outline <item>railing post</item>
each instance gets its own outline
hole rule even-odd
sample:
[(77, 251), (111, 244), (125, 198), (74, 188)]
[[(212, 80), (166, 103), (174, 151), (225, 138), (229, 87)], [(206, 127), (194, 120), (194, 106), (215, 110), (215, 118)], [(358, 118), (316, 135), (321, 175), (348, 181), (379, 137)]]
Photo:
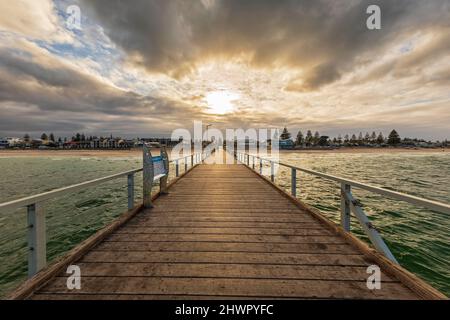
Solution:
[(176, 177), (179, 177), (179, 160), (176, 160)]
[(188, 168), (188, 159), (187, 161), (188, 157), (186, 157), (185, 156), (184, 161), (185, 172), (187, 172)]
[(274, 162), (272, 161), (270, 161), (271, 165), (271, 181), (273, 182), (275, 181)]
[(163, 147), (161, 150), (161, 157), (163, 158), (163, 162), (165, 173), (166, 173), (165, 176), (161, 177), (160, 180), (160, 194), (168, 194), (167, 189), (169, 173), (170, 169), (169, 158), (166, 147)]
[(143, 203), (145, 208), (153, 208), (152, 199), (152, 188), (154, 176), (153, 160), (151, 152), (149, 148), (144, 144), (143, 151)]
[(350, 205), (348, 200), (346, 196), (346, 194), (351, 192), (351, 186), (347, 184), (343, 183), (341, 185), (341, 225), (345, 231), (350, 231)]
[(132, 210), (134, 207), (134, 174), (129, 174), (127, 178), (128, 194), (128, 210)]
[(296, 197), (297, 191), (297, 186), (296, 188), (297, 180), (296, 174), (297, 172), (295, 168), (291, 168), (291, 192), (292, 196)]
[(46, 227), (45, 214), (41, 209), (40, 211), (37, 204), (32, 204), (27, 206), (28, 240), (28, 245), (29, 249), (28, 256), (28, 277), (31, 278), (42, 269), (46, 266)]
[(191, 158), (191, 167), (195, 166), (194, 165), (194, 156), (192, 153)]
[(250, 166), (250, 155), (247, 155), (247, 166)]
[(262, 176), (263, 170), (263, 161), (260, 157), (260, 173)]
[(253, 170), (255, 170), (255, 156), (252, 156), (253, 163), (252, 166)]

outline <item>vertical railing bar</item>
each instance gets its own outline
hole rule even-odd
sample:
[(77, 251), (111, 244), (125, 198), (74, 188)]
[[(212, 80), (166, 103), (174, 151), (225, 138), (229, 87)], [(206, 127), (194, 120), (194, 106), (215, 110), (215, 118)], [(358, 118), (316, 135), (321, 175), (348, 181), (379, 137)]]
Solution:
[(176, 160), (176, 177), (179, 177), (179, 160)]
[(32, 277), (46, 266), (46, 228), (45, 213), (39, 209), (39, 205), (35, 203), (27, 206), (28, 240), (28, 277), (31, 278)]
[(272, 161), (270, 161), (271, 167), (271, 181), (273, 182), (275, 181), (274, 168), (274, 162)]
[(134, 207), (134, 174), (129, 174), (127, 177), (128, 196), (128, 210), (132, 210)]
[(351, 186), (347, 184), (343, 183), (341, 185), (341, 203), (340, 207), (341, 213), (341, 225), (344, 230), (348, 232), (350, 231), (351, 216), (349, 215), (351, 214), (350, 209), (350, 205), (348, 200), (346, 196), (346, 194), (351, 192)]
[(297, 187), (296, 189), (297, 179), (296, 174), (297, 172), (295, 168), (291, 168), (291, 193), (293, 197), (296, 197), (297, 195)]

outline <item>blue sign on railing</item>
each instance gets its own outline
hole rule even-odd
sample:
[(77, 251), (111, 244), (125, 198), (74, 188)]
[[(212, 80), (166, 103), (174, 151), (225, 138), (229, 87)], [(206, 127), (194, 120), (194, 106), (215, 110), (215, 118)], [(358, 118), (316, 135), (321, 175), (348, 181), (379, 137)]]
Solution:
[(153, 157), (153, 166), (154, 176), (154, 180), (158, 180), (159, 179), (167, 174), (167, 171), (165, 167), (164, 160), (162, 156), (155, 156), (157, 157)]
[(155, 181), (159, 180), (160, 184), (160, 193), (162, 194), (167, 193), (167, 183), (169, 172), (169, 161), (167, 152), (164, 146), (160, 149), (161, 155), (159, 156), (153, 157), (150, 150), (148, 146), (144, 144), (143, 149), (144, 154), (143, 157), (143, 186), (144, 206), (150, 209), (153, 205), (151, 199), (152, 194), (151, 192), (153, 184)]

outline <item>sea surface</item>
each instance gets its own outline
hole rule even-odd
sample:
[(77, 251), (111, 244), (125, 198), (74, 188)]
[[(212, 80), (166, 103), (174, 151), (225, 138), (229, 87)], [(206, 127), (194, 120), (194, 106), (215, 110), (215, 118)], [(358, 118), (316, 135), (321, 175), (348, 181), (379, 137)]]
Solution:
[[(403, 267), (416, 274), (446, 294), (450, 296), (450, 219), (446, 215), (355, 189), (353, 194), (362, 202), (365, 211)], [(287, 163), (435, 200), (450, 203), (450, 153), (319, 153), (285, 152), (280, 154), (281, 161)], [(140, 167), (142, 163), (141, 157), (6, 157), (0, 158), (0, 203)], [(127, 198), (126, 177), (51, 200), (40, 204), (47, 217), (47, 253), (49, 262), (60, 256), (113, 220), (127, 210)], [(0, 212), (0, 298), (27, 278), (26, 209), (19, 209), (13, 212)], [(303, 173), (298, 173), (298, 198), (322, 211), (330, 219), (339, 224), (340, 197), (338, 185)], [(290, 191), (290, 171), (280, 167), (275, 182)], [(135, 188), (136, 201), (142, 199), (141, 185), (143, 181), (138, 173)], [(357, 221), (353, 217), (351, 230), (365, 240)]]

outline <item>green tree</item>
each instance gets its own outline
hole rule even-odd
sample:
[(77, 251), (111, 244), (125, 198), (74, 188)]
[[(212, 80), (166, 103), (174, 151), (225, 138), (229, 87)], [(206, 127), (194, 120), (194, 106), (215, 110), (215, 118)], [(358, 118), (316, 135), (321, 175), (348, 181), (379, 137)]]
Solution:
[(356, 141), (360, 144), (364, 143), (363, 142), (363, 136), (362, 132), (360, 132), (358, 137), (358, 141)]
[(388, 137), (388, 144), (391, 145), (398, 145), (401, 141), (401, 139), (399, 135), (396, 130), (392, 130)]
[(296, 138), (296, 145), (303, 145), (304, 141), (304, 137), (301, 131), (299, 131)]
[(77, 142), (81, 141), (81, 134), (79, 133), (77, 133), (75, 139), (76, 143)]
[(383, 144), (384, 142), (384, 137), (382, 133), (380, 132), (377, 138), (376, 142), (379, 144)]
[(48, 140), (48, 137), (46, 133), (43, 133), (41, 136), (41, 140), (46, 141)]
[(280, 137), (280, 140), (286, 140), (291, 138), (291, 133), (289, 133), (286, 127), (283, 130), (283, 131)]
[(305, 142), (308, 146), (312, 144), (313, 142), (313, 138), (311, 130), (308, 130), (306, 135)]
[(55, 138), (53, 133), (51, 133), (49, 137), (49, 140), (53, 142), (55, 141)]
[(376, 131), (373, 131), (371, 136), (370, 138), (370, 142), (372, 143), (376, 143), (377, 136), (375, 132)]
[(318, 144), (320, 139), (320, 135), (318, 131), (316, 131), (314, 135), (313, 142), (316, 146)]
[(28, 142), (26, 143), (30, 142), (31, 139), (29, 134), (27, 132), (24, 136), (24, 138), (23, 138), (25, 142)]
[(319, 137), (319, 139), (317, 143), (320, 146), (327, 146), (329, 144), (328, 141), (329, 137), (327, 136), (323, 136)]

